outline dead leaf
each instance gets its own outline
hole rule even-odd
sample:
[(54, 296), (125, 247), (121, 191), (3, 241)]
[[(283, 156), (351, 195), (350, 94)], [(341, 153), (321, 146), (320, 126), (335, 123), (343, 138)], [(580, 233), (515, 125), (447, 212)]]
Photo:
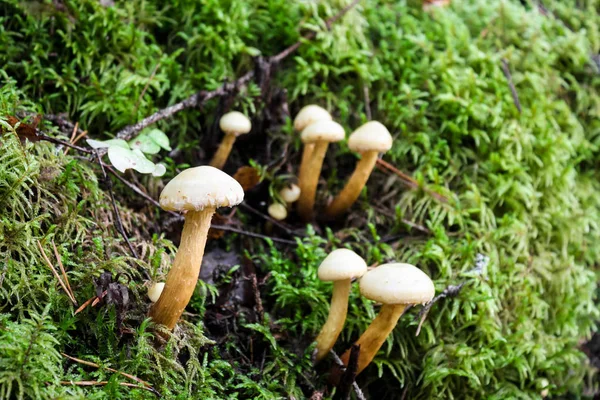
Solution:
[(40, 140), (39, 136), (37, 132), (37, 126), (42, 116), (38, 114), (34, 119), (31, 124), (23, 123), (17, 118), (13, 116), (8, 116), (7, 121), (13, 128), (17, 125), (16, 132), (22, 143), (26, 140), (33, 142), (36, 142)]
[(239, 182), (242, 187), (244, 191), (248, 191), (257, 185), (260, 181), (260, 176), (258, 171), (254, 168), (250, 166), (244, 166), (239, 168), (233, 176), (235, 180)]

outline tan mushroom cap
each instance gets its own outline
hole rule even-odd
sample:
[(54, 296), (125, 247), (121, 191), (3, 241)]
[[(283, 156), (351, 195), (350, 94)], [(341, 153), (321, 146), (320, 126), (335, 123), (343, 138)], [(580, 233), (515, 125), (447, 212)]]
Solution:
[(244, 191), (238, 182), (227, 174), (216, 168), (209, 166), (202, 166), (186, 169), (169, 182), (164, 188), (160, 196), (160, 204), (163, 209), (169, 211), (200, 211), (206, 208), (231, 207), (242, 202), (244, 198)]
[(400, 263), (392, 263), (388, 264), (384, 264), (366, 273), (360, 280), (360, 291), (362, 295), (369, 299), (385, 304), (418, 304), (425, 303), (431, 300), (435, 293), (434, 285), (431, 279), (422, 271), (416, 267), (410, 264)]
[(305, 128), (304, 129), (301, 134), (301, 140), (305, 143), (312, 143), (320, 141), (331, 142), (337, 142), (343, 140), (345, 137), (345, 132), (343, 127), (335, 121), (327, 120), (321, 120), (313, 123)]
[(250, 132), (251, 128), (251, 121), (247, 116), (240, 112), (236, 111), (232, 111), (223, 115), (220, 120), (219, 123), (221, 130), (228, 134), (231, 134), (237, 136)]
[(295, 184), (291, 184), (281, 189), (279, 193), (281, 197), (285, 202), (290, 203), (296, 202), (299, 198), (301, 194), (301, 190), (299, 186)]
[(367, 270), (367, 266), (364, 259), (351, 250), (342, 248), (333, 251), (324, 259), (318, 269), (318, 276), (320, 280), (327, 281), (333, 281), (350, 279), (363, 276)]
[(321, 107), (317, 105), (307, 105), (301, 109), (297, 115), (294, 120), (294, 129), (297, 131), (301, 131), (311, 124), (320, 120), (332, 120), (332, 117), (328, 111)]
[(360, 153), (369, 151), (386, 152), (391, 149), (393, 140), (392, 136), (386, 127), (378, 121), (370, 121), (357, 128), (350, 136), (348, 140), (348, 145), (351, 150)]
[(283, 220), (288, 217), (286, 216), (288, 215), (286, 207), (280, 203), (272, 203), (268, 208), (268, 214), (274, 219), (279, 221)]

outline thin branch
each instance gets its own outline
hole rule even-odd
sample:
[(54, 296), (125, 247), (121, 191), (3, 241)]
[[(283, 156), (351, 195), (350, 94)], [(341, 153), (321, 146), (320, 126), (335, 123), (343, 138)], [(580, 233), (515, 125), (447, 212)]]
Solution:
[(253, 213), (270, 222), (274, 225), (280, 228), (293, 237), (300, 236), (305, 236), (305, 234), (296, 232), (290, 228), (290, 227), (263, 213), (262, 213), (246, 203), (243, 202), (238, 205)]
[[(119, 232), (126, 242), (134, 258), (139, 258), (137, 253), (130, 242), (124, 229), (119, 211), (116, 202), (113, 191), (112, 184), (112, 180), (108, 176), (100, 155), (97, 151), (96, 153), (97, 159), (102, 171), (104, 179), (106, 183), (109, 194), (113, 208), (113, 210), (115, 217), (115, 221), (116, 227)], [(144, 269), (144, 272), (149, 280), (151, 278)]]
[(370, 100), (369, 89), (368, 85), (364, 84), (363, 87), (363, 91), (365, 107), (365, 112), (366, 116), (369, 121), (372, 119), (372, 114), (370, 104)]
[[(166, 108), (162, 109), (134, 124), (126, 127), (117, 132), (116, 137), (122, 139), (127, 140), (131, 139), (134, 135), (147, 127), (157, 122), (170, 117), (179, 112), (189, 108), (197, 108), (202, 106), (211, 99), (227, 95), (248, 84), (255, 76), (255, 71), (251, 70), (233, 82), (227, 83), (216, 89), (211, 91), (201, 91), (194, 94), (180, 102)], [(266, 59), (270, 67), (276, 65), (293, 53), (301, 46), (304, 41), (314, 39), (317, 34), (314, 30), (304, 35), (299, 40), (279, 53)], [(342, 9), (334, 16), (328, 19), (325, 23), (327, 30), (330, 30), (332, 25), (360, 2), (360, 0), (355, 0), (351, 3)]]
[[(408, 186), (415, 189), (420, 188), (420, 186), (417, 181), (412, 178), (401, 171), (391, 164), (387, 162), (382, 159), (377, 159), (377, 165), (382, 169), (390, 171), (395, 174)], [(422, 189), (443, 203), (448, 203), (448, 198), (441, 194), (426, 188)]]
[[(66, 272), (60, 255), (54, 242), (54, 240), (52, 240), (52, 244), (55, 256), (59, 265), (65, 283), (72, 299), (75, 300), (74, 294), (70, 286), (70, 283), (66, 274)], [(76, 307), (78, 305), (76, 301), (75, 302)]]
[(232, 232), (251, 237), (263, 239), (268, 239), (277, 242), (292, 245), (298, 244), (294, 241), (273, 237), (252, 232), (243, 230), (225, 225), (211, 224), (211, 228)]
[(56, 144), (60, 145), (77, 150), (78, 151), (88, 154), (93, 154), (94, 152), (93, 150), (84, 148), (70, 143), (50, 136), (40, 133), (38, 136), (39, 140), (46, 141)]
[[(356, 382), (353, 382), (352, 385), (358, 400), (366, 400), (366, 398), (364, 395), (362, 391)], [(338, 355), (336, 354), (334, 350), (330, 350), (330, 352), (337, 366), (343, 369), (345, 369), (346, 368), (344, 364)]]
[(111, 372), (116, 373), (123, 376), (133, 380), (147, 387), (151, 388), (151, 384), (133, 375), (108, 367), (101, 367), (99, 364), (74, 357), (64, 353), (61, 353), (61, 355), (71, 360), (81, 364), (97, 368), (103, 368)]
[(504, 57), (501, 61), (502, 63), (502, 70), (507, 80), (513, 99), (513, 101), (519, 113), (521, 113), (522, 109), (518, 94), (515, 87), (509, 67), (508, 62)]
[(47, 256), (39, 240), (36, 242), (41, 253), (43, 258), (50, 269), (69, 298), (72, 303), (76, 306), (77, 306), (77, 302), (76, 301), (67, 288), (54, 267)]

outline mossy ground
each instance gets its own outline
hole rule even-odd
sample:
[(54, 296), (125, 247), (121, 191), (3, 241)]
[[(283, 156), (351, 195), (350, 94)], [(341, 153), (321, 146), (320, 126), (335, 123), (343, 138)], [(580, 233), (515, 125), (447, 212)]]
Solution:
[[(547, 1), (543, 10), (535, 1), (456, 1), (448, 8), (425, 13), (417, 1), (362, 1), (328, 31), (324, 22), (349, 1), (224, 0), (156, 2), (26, 2), (0, 0), (0, 116), (63, 113), (97, 139), (108, 138), (119, 129), (200, 90), (211, 90), (253, 68), (253, 56), (275, 54), (298, 39), (301, 31), (315, 30), (318, 34), (273, 71), (267, 88), (252, 83), (235, 94), (177, 114), (157, 125), (170, 136), (174, 151), (156, 157), (169, 168), (164, 179), (125, 175), (156, 198), (164, 182), (186, 166), (207, 163), (221, 136), (215, 122), (230, 107), (252, 115), (255, 130), (237, 143), (226, 172), (251, 163), (262, 171), (264, 180), (247, 194), (248, 204), (263, 210), (285, 175), (295, 173), (301, 148), (288, 117), (312, 101), (327, 107), (348, 131), (366, 121), (368, 113), (388, 127), (397, 140), (384, 159), (419, 181), (420, 189), (407, 188), (398, 177), (376, 170), (351, 214), (342, 221), (305, 227), (292, 218), (289, 223), (301, 233), (293, 246), (229, 233), (208, 243), (202, 282), (171, 341), (157, 343), (147, 319), (146, 275), (159, 280), (167, 273), (181, 226), (115, 180), (114, 186), (125, 228), (140, 258), (133, 258), (114, 225), (112, 207), (100, 168), (77, 153), (46, 142), (21, 144), (5, 122), (0, 150), (0, 398), (155, 398), (150, 391), (119, 385), (132, 380), (109, 371), (108, 367), (146, 379), (164, 398), (307, 398), (327, 387), (325, 367), (313, 368), (309, 345), (326, 318), (331, 286), (316, 280), (316, 267), (330, 249), (347, 245), (373, 264), (397, 259), (418, 265), (434, 279), (437, 291), (466, 281), (459, 295), (434, 304), (419, 336), (415, 337), (417, 309), (411, 310), (358, 381), (368, 398), (541, 398), (544, 387), (553, 397), (590, 395), (594, 389), (593, 371), (579, 347), (595, 329), (600, 206), (598, 161), (600, 140), (600, 77), (595, 60), (600, 48), (598, 0)], [(89, 306), (79, 315), (45, 263), (37, 243), (55, 264), (52, 242), (56, 245), (79, 304), (96, 295), (102, 276), (126, 287), (129, 299)], [(325, 161), (320, 201), (340, 189), (356, 160), (345, 144), (333, 146)], [(341, 352), (361, 334), (378, 310), (354, 289), (346, 326), (335, 350)], [(250, 231), (288, 239), (294, 238), (241, 208), (223, 222)], [(502, 69), (502, 59), (507, 60), (523, 111), (518, 112)], [(478, 253), (490, 258), (482, 274), (472, 273)], [(46, 120), (41, 127), (50, 135), (70, 136)], [(63, 353), (101, 365), (98, 369), (68, 360)], [(75, 387), (66, 382), (107, 381), (103, 386)], [(449, 198), (444, 203), (433, 192)]]

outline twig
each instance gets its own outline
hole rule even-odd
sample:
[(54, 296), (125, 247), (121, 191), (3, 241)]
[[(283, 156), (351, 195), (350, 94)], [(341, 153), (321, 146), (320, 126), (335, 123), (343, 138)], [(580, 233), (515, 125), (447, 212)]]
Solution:
[[(366, 399), (362, 391), (356, 382), (354, 381), (352, 384), (354, 390), (357, 398), (359, 400), (366, 400)], [(330, 352), (334, 360), (338, 367), (344, 369), (346, 368), (344, 364), (338, 355), (332, 350), (330, 350)]]
[[(75, 300), (74, 294), (70, 286), (70, 283), (66, 274), (66, 272), (63, 265), (61, 257), (54, 242), (54, 240), (52, 240), (53, 250), (54, 248), (54, 253), (60, 268), (64, 281), (72, 299)], [(76, 307), (78, 305), (76, 301), (75, 302)]]
[[(420, 186), (417, 181), (405, 174), (394, 166), (387, 162), (382, 159), (377, 159), (377, 165), (381, 168), (386, 169), (392, 172), (398, 176), (406, 185), (415, 189), (419, 188)], [(448, 203), (448, 198), (441, 194), (426, 188), (422, 189), (443, 203)]]
[[(134, 258), (139, 258), (137, 253), (130, 242), (124, 229), (122, 223), (121, 217), (117, 207), (116, 202), (113, 191), (111, 179), (108, 176), (100, 155), (97, 151), (96, 155), (102, 171), (104, 179), (106, 183), (112, 204), (115, 217), (115, 221), (116, 227), (119, 232), (126, 242)], [(150, 279), (149, 275), (144, 269), (144, 272), (149, 280)]]
[(252, 237), (263, 239), (268, 239), (276, 242), (293, 245), (298, 244), (294, 241), (273, 237), (239, 229), (225, 225), (220, 225), (212, 224), (211, 227), (212, 228), (232, 232), (240, 234), (247, 236)]
[(354, 344), (351, 347), (349, 360), (348, 365), (341, 378), (338, 387), (340, 393), (339, 397), (343, 400), (348, 400), (350, 399), (352, 384), (354, 383), (358, 368), (358, 363), (360, 351), (360, 345)]
[(97, 368), (103, 368), (111, 372), (116, 373), (133, 380), (147, 387), (151, 388), (152, 386), (147, 382), (133, 375), (108, 367), (101, 367), (99, 364), (92, 362), (80, 359), (61, 352), (61, 355), (71, 360), (81, 364)]
[(89, 306), (97, 297), (98, 296), (94, 296), (83, 303), (74, 313), (75, 315), (79, 313)]
[(76, 137), (75, 138), (72, 142), (72, 144), (75, 144), (84, 137), (88, 134), (88, 131), (84, 131)]
[(369, 121), (372, 119), (372, 114), (370, 104), (370, 100), (369, 89), (368, 87), (365, 83), (363, 86), (363, 91), (365, 107), (365, 112), (366, 116)]
[[(415, 336), (419, 335), (422, 326), (432, 306), (439, 301), (448, 297), (454, 297), (458, 295), (467, 282), (463, 282), (457, 285), (450, 285), (441, 293), (435, 297), (429, 302), (424, 305), (418, 314), (415, 319), (419, 318), (420, 319)], [(490, 259), (482, 254), (477, 254), (475, 261), (475, 268), (467, 272), (478, 275), (484, 274)]]
[(78, 126), (78, 122), (76, 122), (74, 128), (73, 126), (72, 133), (70, 138), (70, 142), (73, 143), (73, 141), (77, 134)]
[(305, 236), (304, 233), (300, 234), (294, 231), (289, 227), (285, 224), (282, 223), (267, 215), (262, 213), (246, 203), (242, 201), (239, 206), (257, 215), (270, 222), (274, 225), (280, 228), (293, 237), (298, 236)]
[(47, 256), (39, 240), (38, 239), (37, 244), (39, 249), (47, 265), (50, 269), (67, 295), (71, 301), (76, 307), (77, 305), (76, 300), (74, 299), (62, 280), (54, 267)]
[(513, 99), (513, 101), (519, 113), (521, 113), (522, 109), (521, 105), (512, 77), (509, 67), (508, 62), (504, 57), (501, 61), (502, 63), (502, 70), (507, 80)]
[[(113, 168), (108, 165), (104, 164), (104, 168), (107, 170), (124, 184), (138, 194), (151, 203), (155, 206), (161, 208), (160, 203), (146, 193), (137, 186), (124, 178), (116, 172)], [(179, 214), (172, 212), (168, 212), (175, 216)]]
[(88, 154), (93, 154), (94, 152), (93, 150), (84, 148), (70, 143), (50, 136), (40, 133), (38, 136), (39, 140), (47, 141), (56, 144), (75, 149), (75, 150)]
[[(157, 122), (170, 117), (175, 114), (183, 110), (190, 108), (197, 108), (202, 106), (208, 101), (214, 98), (227, 95), (249, 83), (255, 76), (255, 70), (251, 70), (233, 82), (227, 83), (216, 89), (211, 91), (201, 91), (194, 94), (180, 102), (166, 108), (162, 109), (134, 124), (126, 127), (117, 132), (116, 137), (121, 139), (128, 140), (132, 138), (136, 133)], [(267, 58), (267, 63), (271, 66), (277, 65), (284, 59), (296, 51), (304, 41), (314, 39), (317, 34), (314, 30), (300, 37), (301, 39), (274, 56)], [(358, 4), (361, 0), (355, 0), (351, 3), (342, 9), (334, 16), (328, 19), (325, 23), (327, 29), (330, 30), (333, 23), (343, 17), (347, 12)]]
[[(61, 386), (62, 385), (85, 386), (101, 386), (106, 385), (110, 382), (106, 381), (60, 381)], [(135, 384), (124, 382), (117, 382), (121, 386), (146, 390), (154, 394), (159, 397), (162, 397), (159, 392), (155, 389), (150, 387), (140, 386)]]
[(136, 115), (140, 104), (149, 86), (157, 72), (160, 66), (161, 62), (159, 61), (154, 68), (143, 89), (135, 105), (133, 114)]

